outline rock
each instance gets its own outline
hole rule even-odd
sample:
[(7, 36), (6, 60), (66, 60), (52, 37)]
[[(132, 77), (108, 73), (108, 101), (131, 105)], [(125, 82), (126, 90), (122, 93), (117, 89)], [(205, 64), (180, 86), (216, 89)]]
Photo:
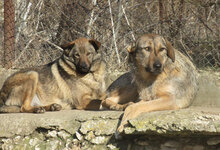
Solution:
[(210, 145), (216, 145), (220, 144), (220, 137), (218, 136), (219, 137), (215, 137), (208, 139), (207, 144)]
[(29, 145), (34, 147), (35, 146), (38, 144), (39, 144), (40, 140), (36, 138), (32, 138), (34, 139), (30, 139), (29, 144)]
[(99, 120), (89, 120), (87, 121), (82, 123), (80, 130), (83, 134), (87, 134), (88, 132), (93, 131), (95, 135), (110, 135), (114, 133), (118, 123), (118, 120), (105, 120), (101, 119)]
[(204, 146), (200, 145), (195, 145), (194, 147), (193, 145), (193, 150), (204, 150), (205, 149)]
[(57, 137), (57, 131), (53, 130), (54, 131), (49, 131), (47, 135), (45, 135), (49, 138), (53, 137)]
[(106, 141), (107, 143), (107, 141), (109, 138), (105, 136), (95, 136), (95, 135), (91, 130), (85, 137), (85, 139), (89, 141), (94, 144), (104, 144)]
[(168, 141), (164, 143), (163, 146), (169, 148), (178, 148), (180, 146), (179, 142), (175, 141)]
[(68, 139), (71, 135), (62, 130), (62, 131), (57, 132), (57, 135), (64, 140)]
[(78, 145), (79, 143), (80, 142), (76, 139), (73, 139), (72, 141), (73, 145)]
[(192, 107), (190, 108), (184, 109), (176, 111), (166, 111), (154, 112), (146, 113), (142, 115), (135, 119), (129, 120), (130, 125), (128, 126), (124, 129), (126, 135), (127, 134), (152, 134), (175, 135), (182, 134), (180, 135), (200, 134), (217, 134), (220, 129), (220, 116), (218, 113), (214, 113), (214, 109), (213, 111), (212, 109), (213, 113), (207, 112), (209, 111), (208, 107), (206, 113), (202, 113), (200, 112), (206, 110), (204, 109)]
[(12, 145), (3, 144), (2, 147), (3, 150), (13, 150), (14, 146)]
[(79, 122), (75, 120), (74, 121), (72, 117), (69, 121), (66, 121), (62, 122), (61, 127), (63, 129), (68, 132), (72, 134), (76, 134), (75, 133), (80, 127), (80, 122)]
[(95, 136), (93, 132), (94, 131), (90, 131), (85, 137), (86, 140), (90, 141), (95, 138)]
[(80, 133), (76, 131), (76, 136), (79, 141), (80, 141), (84, 138), (83, 137)]
[(13, 140), (14, 144), (19, 144), (22, 138), (21, 136), (16, 136), (16, 138), (15, 136)]
[(10, 139), (2, 139), (2, 143), (3, 142), (6, 144), (12, 144), (12, 140)]
[(135, 142), (136, 144), (141, 146), (145, 146), (149, 145), (148, 141), (146, 140), (135, 140)]
[(99, 145), (100, 144), (104, 144), (110, 139), (108, 137), (104, 136), (97, 136), (90, 140), (91, 143)]
[(2, 142), (5, 143), (1, 145), (3, 146), (1, 146), (3, 150), (12, 150), (14, 148), (13, 143), (11, 139), (2, 139)]
[(118, 148), (116, 146), (112, 144), (108, 144), (107, 146), (110, 150), (114, 150)]
[(61, 140), (60, 142), (58, 139), (53, 139), (51, 140), (47, 140), (46, 146), (46, 150), (56, 150), (61, 148), (62, 146)]

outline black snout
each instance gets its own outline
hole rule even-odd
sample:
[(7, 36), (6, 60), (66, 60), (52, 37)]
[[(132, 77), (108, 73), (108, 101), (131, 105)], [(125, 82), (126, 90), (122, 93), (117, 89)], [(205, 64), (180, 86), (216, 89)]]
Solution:
[(83, 62), (80, 66), (82, 69), (88, 69), (88, 65), (87, 64)]
[(161, 69), (162, 65), (159, 61), (156, 61), (153, 65), (154, 68), (157, 69)]
[(80, 63), (77, 67), (78, 72), (79, 72), (83, 74), (88, 73), (90, 69), (90, 66), (88, 65), (84, 62)]

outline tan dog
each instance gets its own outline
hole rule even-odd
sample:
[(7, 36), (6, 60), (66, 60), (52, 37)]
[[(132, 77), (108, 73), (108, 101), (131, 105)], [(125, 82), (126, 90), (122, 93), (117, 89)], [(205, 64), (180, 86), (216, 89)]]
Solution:
[[(102, 102), (103, 107), (106, 107), (112, 109), (123, 109), (128, 106), (125, 111), (120, 125), (117, 132), (120, 133), (123, 131), (124, 127), (128, 122), (127, 121), (138, 116), (142, 113), (147, 112), (165, 110), (174, 110), (183, 108), (188, 107), (191, 103), (197, 91), (198, 86), (197, 83), (197, 77), (198, 75), (196, 69), (191, 61), (185, 56), (178, 51), (174, 49), (168, 41), (161, 36), (153, 34), (147, 34), (140, 37), (136, 42), (134, 46), (129, 49), (130, 60), (132, 68), (131, 72), (125, 74), (117, 80), (110, 86), (108, 98)], [(136, 102), (137, 103), (132, 104), (130, 102)]]
[(104, 82), (105, 68), (105, 63), (101, 60), (101, 56), (98, 51), (102, 43), (92, 39), (81, 38), (62, 46), (64, 52), (62, 56), (56, 60), (46, 65), (29, 69), (26, 69), (18, 72), (9, 77), (4, 83), (3, 87), (0, 91), (0, 113), (28, 112), (33, 113), (42, 113), (46, 111), (57, 111), (63, 109), (93, 109), (98, 110), (100, 106), (100, 99), (105, 88)]

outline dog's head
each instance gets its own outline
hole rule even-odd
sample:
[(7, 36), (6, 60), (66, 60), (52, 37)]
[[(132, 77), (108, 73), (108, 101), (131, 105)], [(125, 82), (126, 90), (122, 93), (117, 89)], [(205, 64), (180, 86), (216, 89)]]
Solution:
[(140, 68), (142, 70), (144, 69), (145, 71), (156, 75), (161, 73), (167, 60), (167, 59), (171, 59), (174, 63), (175, 59), (174, 49), (172, 46), (166, 39), (161, 36), (153, 34), (148, 34), (141, 36), (136, 42), (136, 43), (129, 47), (128, 50), (130, 54), (130, 61), (136, 65), (136, 67)]
[(97, 54), (97, 52), (101, 45), (101, 43), (93, 39), (81, 38), (78, 39), (67, 44), (61, 46), (64, 50), (64, 58), (68, 61), (74, 64), (78, 73), (85, 74), (89, 72), (93, 61), (94, 61), (95, 57)]

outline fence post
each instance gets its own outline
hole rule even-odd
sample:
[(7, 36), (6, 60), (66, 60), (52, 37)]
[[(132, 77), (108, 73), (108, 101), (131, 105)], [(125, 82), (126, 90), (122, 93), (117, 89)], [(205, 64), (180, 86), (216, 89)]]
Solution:
[(15, 46), (15, 31), (14, 33), (15, 27), (15, 13), (14, 0), (4, 0), (4, 47), (3, 60), (3, 64), (4, 68), (8, 69), (11, 68), (14, 60)]

